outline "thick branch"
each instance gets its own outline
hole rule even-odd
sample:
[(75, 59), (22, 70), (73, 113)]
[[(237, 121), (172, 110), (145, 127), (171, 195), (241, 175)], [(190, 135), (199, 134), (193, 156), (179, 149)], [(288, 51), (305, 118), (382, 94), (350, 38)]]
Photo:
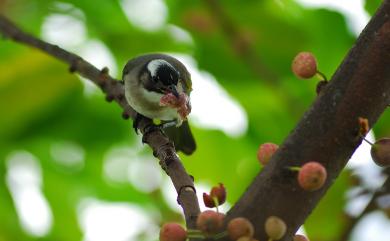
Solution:
[[(124, 111), (124, 117), (135, 119), (136, 113), (128, 104), (124, 96), (124, 89), (122, 83), (108, 75), (108, 69), (99, 70), (95, 67), (83, 59), (79, 56), (69, 52), (57, 46), (45, 42), (29, 34), (24, 32), (5, 17), (0, 15), (0, 31), (5, 37), (26, 45), (39, 49), (56, 58), (70, 65), (70, 72), (77, 72), (82, 76), (89, 79), (100, 87), (102, 91), (106, 94), (107, 100), (116, 102), (121, 106)], [(180, 160), (175, 151), (174, 145), (170, 141), (160, 130), (157, 129), (143, 136), (143, 139), (152, 149), (155, 156), (160, 159), (160, 163), (170, 177), (178, 194), (178, 203), (182, 206), (186, 220), (187, 227), (193, 229), (195, 226), (196, 218), (200, 211), (192, 178), (186, 172)], [(146, 128), (153, 124), (150, 119), (144, 118), (139, 123), (139, 128), (143, 134)]]
[[(358, 137), (358, 117), (366, 117), (373, 126), (390, 101), (390, 0), (385, 0), (381, 7), (366, 27), (334, 75), (331, 81), (323, 90), (311, 107), (305, 114), (295, 129), (290, 134), (265, 168), (255, 179), (234, 207), (228, 212), (227, 220), (237, 216), (245, 216), (257, 226), (255, 237), (260, 240), (267, 240), (263, 225), (267, 217), (273, 215), (281, 217), (286, 223), (288, 227), (287, 233), (282, 240), (291, 240), (291, 237), (302, 224), (338, 176), (355, 150), (360, 144), (362, 139)], [(328, 171), (328, 178), (323, 188), (314, 192), (303, 191), (297, 184), (296, 174), (285, 169), (289, 166), (300, 166), (304, 163), (313, 160), (322, 163)]]

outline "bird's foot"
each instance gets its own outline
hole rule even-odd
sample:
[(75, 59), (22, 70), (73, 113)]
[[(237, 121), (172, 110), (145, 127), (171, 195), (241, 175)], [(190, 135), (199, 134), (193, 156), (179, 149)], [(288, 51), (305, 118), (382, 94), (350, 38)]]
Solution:
[(149, 134), (155, 131), (159, 131), (163, 133), (161, 125), (149, 125), (145, 127), (144, 132), (142, 138), (142, 143), (147, 143), (147, 138)]
[(138, 133), (138, 128), (139, 130), (138, 126), (140, 121), (144, 116), (138, 113), (137, 113), (135, 118), (133, 122), (133, 128), (135, 131), (137, 135)]
[(181, 120), (174, 120), (166, 122), (165, 122), (159, 125), (162, 129), (164, 129), (175, 126), (177, 127), (181, 125), (183, 121)]

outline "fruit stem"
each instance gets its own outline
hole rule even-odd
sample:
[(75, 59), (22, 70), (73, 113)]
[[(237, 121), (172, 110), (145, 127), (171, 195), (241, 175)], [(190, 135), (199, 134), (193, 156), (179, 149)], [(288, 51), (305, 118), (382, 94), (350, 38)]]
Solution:
[(213, 239), (217, 240), (226, 236), (227, 236), (227, 231), (226, 231), (219, 233), (213, 236)]
[(192, 229), (187, 229), (187, 237), (190, 238), (196, 238), (203, 239), (205, 238), (201, 231), (200, 230)]
[(301, 167), (296, 166), (295, 166), (288, 167), (288, 170), (293, 171), (300, 171), (301, 169)]
[(375, 144), (373, 143), (368, 140), (362, 135), (361, 134), (362, 139), (370, 145), (372, 146)]
[(187, 229), (187, 233), (190, 234), (201, 234), (203, 233), (199, 230), (195, 229)]
[(190, 238), (204, 239), (206, 237), (204, 235), (200, 234), (188, 234), (187, 237)]
[(316, 74), (318, 78), (322, 80), (327, 81), (327, 79), (325, 75), (326, 74), (324, 74), (321, 72), (317, 70)]
[(216, 208), (217, 213), (219, 213), (219, 208), (218, 210), (219, 203), (218, 198), (214, 196), (212, 199), (213, 199), (214, 204)]

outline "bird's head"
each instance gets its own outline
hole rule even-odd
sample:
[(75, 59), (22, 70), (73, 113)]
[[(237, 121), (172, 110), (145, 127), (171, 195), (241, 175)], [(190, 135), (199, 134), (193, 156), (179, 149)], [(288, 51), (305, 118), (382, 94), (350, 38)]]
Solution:
[(189, 96), (191, 89), (191, 82), (189, 74), (185, 68), (180, 71), (181, 67), (172, 63), (165, 59), (153, 59), (146, 63), (141, 73), (141, 81), (145, 89), (148, 91), (159, 95), (159, 105), (177, 109), (178, 112), (182, 119), (186, 119), (191, 110), (191, 106)]
[(183, 81), (178, 70), (171, 64), (167, 60), (161, 59), (155, 59), (148, 62), (145, 66), (144, 71), (147, 77), (148, 78), (144, 78), (143, 84), (145, 88), (149, 91), (157, 92), (163, 95), (170, 94), (168, 93), (172, 94), (179, 99), (180, 93), (187, 93), (185, 85), (183, 87)]

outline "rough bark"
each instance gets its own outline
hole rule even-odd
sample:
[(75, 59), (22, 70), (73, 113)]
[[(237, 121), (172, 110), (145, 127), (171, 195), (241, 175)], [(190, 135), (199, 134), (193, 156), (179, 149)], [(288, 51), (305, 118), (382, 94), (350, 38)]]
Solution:
[[(244, 216), (254, 223), (256, 228), (255, 237), (259, 240), (268, 240), (264, 230), (264, 224), (267, 217), (274, 215), (281, 217), (286, 223), (288, 227), (287, 234), (280, 240), (291, 240), (292, 236), (310, 214), (340, 173), (355, 150), (360, 144), (362, 140), (358, 134), (358, 117), (366, 117), (373, 126), (390, 101), (390, 0), (385, 0), (380, 8), (361, 34), (355, 45), (349, 52), (331, 80), (323, 90), (310, 108), (304, 115), (296, 127), (289, 135), (263, 171), (257, 175), (255, 179), (232, 209), (227, 213), (227, 220), (239, 216)], [(286, 167), (293, 166), (299, 166), (310, 161), (316, 161), (322, 163), (327, 169), (328, 177), (324, 187), (317, 191), (309, 192), (300, 189), (296, 179), (296, 173), (287, 170)], [(224, 241), (230, 240), (225, 237)]]

